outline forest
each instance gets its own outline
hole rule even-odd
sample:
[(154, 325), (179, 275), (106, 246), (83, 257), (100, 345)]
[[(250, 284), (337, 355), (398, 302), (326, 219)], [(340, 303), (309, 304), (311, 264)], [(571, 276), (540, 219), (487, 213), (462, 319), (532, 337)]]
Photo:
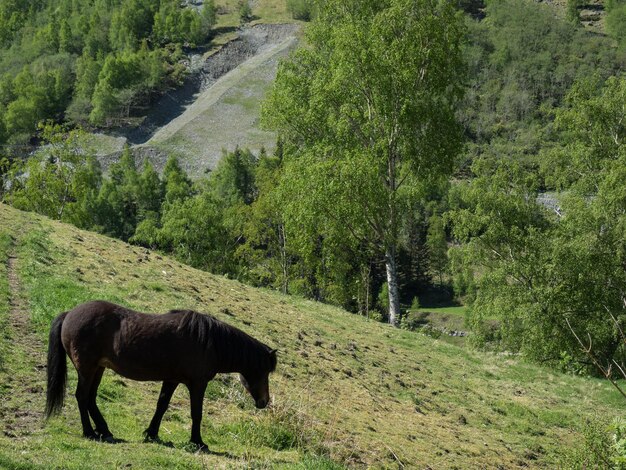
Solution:
[[(225, 153), (217, 168), (205, 177), (191, 181), (174, 155), (159, 174), (149, 161), (137, 162), (130, 148), (104, 173), (97, 159), (80, 146), (81, 136), (93, 126), (121, 125), (158, 93), (182, 80), (184, 48), (207, 42), (216, 19), (213, 1), (196, 10), (168, 0), (64, 0), (29, 2), (0, 2), (0, 140), (14, 145), (35, 139), (43, 145), (27, 159), (17, 158), (7, 146), (0, 172), (4, 173), (3, 200), (14, 206), (169, 254), (190, 265), (259, 286), (342, 306), (350, 311), (409, 329), (414, 327), (410, 306), (467, 305), (473, 347), (520, 353), (530, 359), (568, 372), (610, 376), (626, 363), (626, 145), (626, 26), (626, 1), (606, 2), (605, 33), (591, 32), (580, 24), (578, 3), (570, 0), (566, 14), (557, 14), (552, 6), (530, 1), (493, 1), (438, 4), (432, 1), (328, 2), (314, 9), (311, 2), (289, 2), (294, 17), (311, 21), (306, 32), (307, 45), (281, 64), (275, 84), (262, 106), (263, 123), (279, 135), (275, 152), (254, 154), (245, 148)], [(406, 23), (407, 13), (421, 20)], [(583, 347), (589, 337), (593, 349)]]
[(0, 4), (0, 123), (0, 144), (26, 145), (35, 137), (38, 123), (44, 120), (64, 121), (73, 125), (107, 127), (126, 125), (158, 94), (181, 83), (185, 72), (183, 49), (206, 43), (215, 22), (215, 6), (208, 0), (201, 9), (181, 8), (178, 0), (63, 0), (57, 1), (3, 0)]

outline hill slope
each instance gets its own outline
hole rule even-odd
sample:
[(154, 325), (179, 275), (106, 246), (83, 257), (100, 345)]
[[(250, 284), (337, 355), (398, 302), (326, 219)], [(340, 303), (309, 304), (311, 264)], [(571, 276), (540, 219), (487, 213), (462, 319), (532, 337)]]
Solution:
[(276, 75), (279, 61), (295, 48), (300, 27), (296, 24), (261, 24), (240, 28), (235, 37), (206, 58), (197, 54), (192, 61), (194, 65), (184, 85), (166, 94), (151, 107), (142, 125), (135, 128), (116, 130), (115, 135), (91, 134), (84, 142), (99, 158), (104, 167), (117, 160), (126, 144), (131, 145), (136, 156), (141, 159), (148, 158), (157, 169), (162, 169), (169, 155), (176, 155), (188, 174), (198, 177), (215, 168), (224, 150), (233, 151), (236, 147), (247, 148), (257, 153), (263, 148), (272, 151), (276, 141), (276, 134), (260, 128), (260, 105)]
[[(249, 287), (227, 279), (195, 270), (149, 251), (0, 205), (0, 431), (0, 468), (92, 468), (95, 461), (102, 467), (175, 467), (336, 468), (330, 459), (343, 465), (385, 467), (401, 465), (438, 468), (505, 468), (553, 466), (564, 449), (580, 441), (579, 425), (596, 414), (624, 414), (624, 404), (608, 383), (556, 374), (507, 357), (475, 353), (416, 334), (398, 330), (348, 314), (336, 308)], [(226, 375), (208, 385), (202, 434), (213, 453), (197, 454), (186, 446), (190, 427), (188, 393), (179, 387), (163, 423), (161, 436), (166, 443), (142, 443), (142, 435), (156, 404), (159, 384), (132, 382), (107, 371), (100, 390), (99, 403), (113, 433), (125, 442), (113, 445), (82, 440), (78, 415), (72, 392), (76, 377), (71, 365), (67, 404), (61, 416), (43, 424), (46, 334), (50, 320), (60, 312), (93, 297), (111, 300), (145, 311), (160, 312), (183, 307), (212, 313), (280, 350), (278, 371), (270, 377), (274, 404), (271, 410), (257, 411), (234, 378)]]

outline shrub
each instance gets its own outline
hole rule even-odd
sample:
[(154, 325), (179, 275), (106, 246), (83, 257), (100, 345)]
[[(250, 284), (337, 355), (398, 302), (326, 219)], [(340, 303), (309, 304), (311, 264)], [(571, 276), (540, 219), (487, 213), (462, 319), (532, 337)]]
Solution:
[(241, 23), (246, 23), (252, 20), (252, 10), (251, 8), (248, 0), (244, 0), (239, 3), (239, 14)]
[(608, 424), (604, 420), (587, 421), (582, 428), (583, 440), (579, 446), (565, 455), (561, 461), (562, 468), (610, 468), (620, 470), (626, 470), (626, 420), (619, 418)]
[(406, 313), (401, 319), (400, 323), (400, 327), (407, 330), (414, 331), (418, 329), (422, 326), (424, 322), (421, 318), (421, 313), (412, 311)]
[(389, 293), (387, 281), (381, 286), (381, 290), (378, 296), (378, 303), (382, 314), (386, 316), (389, 312)]
[(287, 0), (287, 9), (291, 14), (294, 19), (305, 21), (310, 21), (313, 16), (313, 2), (310, 0)]

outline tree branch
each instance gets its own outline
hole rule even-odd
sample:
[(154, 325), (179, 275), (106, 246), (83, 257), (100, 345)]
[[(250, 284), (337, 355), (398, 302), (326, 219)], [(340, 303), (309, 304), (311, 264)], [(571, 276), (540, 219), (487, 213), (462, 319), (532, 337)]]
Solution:
[(602, 374), (609, 380), (626, 400), (626, 393), (620, 386), (613, 378), (611, 372), (611, 367), (607, 370), (595, 357), (592, 352), (591, 338), (588, 332), (590, 343), (589, 347), (587, 347), (576, 333), (570, 323), (568, 318), (566, 316), (565, 320), (571, 332), (574, 336), (580, 345), (583, 351), (590, 359)]

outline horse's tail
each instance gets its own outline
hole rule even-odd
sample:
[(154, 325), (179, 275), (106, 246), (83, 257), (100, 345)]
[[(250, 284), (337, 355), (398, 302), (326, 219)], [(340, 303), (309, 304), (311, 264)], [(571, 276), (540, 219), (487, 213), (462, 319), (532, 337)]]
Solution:
[(53, 321), (50, 329), (47, 362), (47, 394), (45, 414), (46, 419), (55, 414), (59, 413), (64, 403), (67, 374), (66, 352), (61, 341), (61, 330), (64, 319), (68, 312), (64, 312), (57, 316)]

